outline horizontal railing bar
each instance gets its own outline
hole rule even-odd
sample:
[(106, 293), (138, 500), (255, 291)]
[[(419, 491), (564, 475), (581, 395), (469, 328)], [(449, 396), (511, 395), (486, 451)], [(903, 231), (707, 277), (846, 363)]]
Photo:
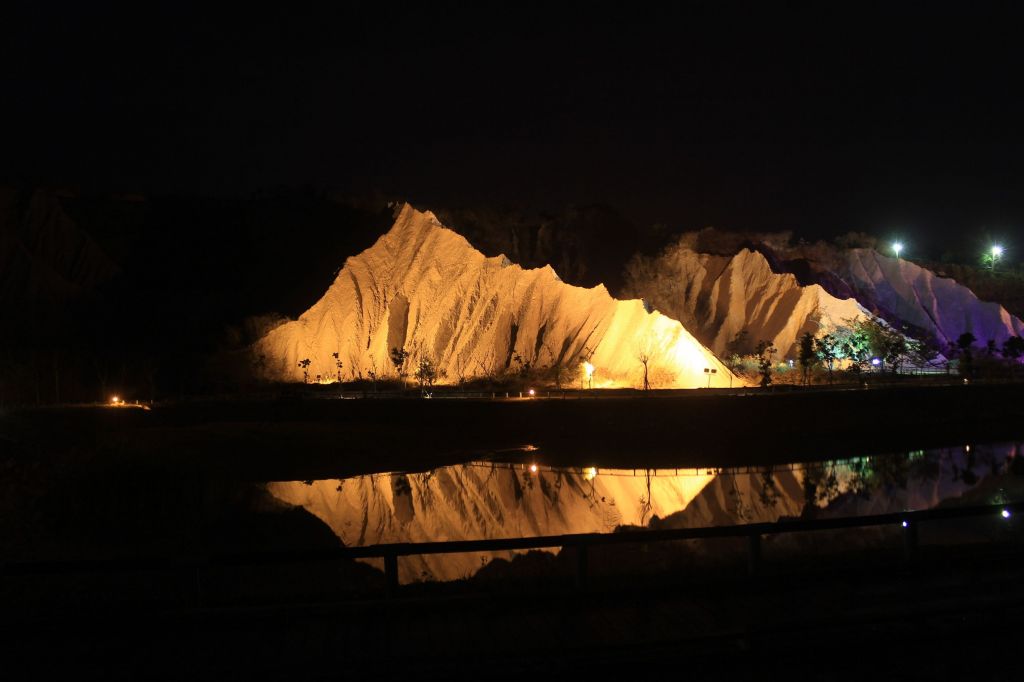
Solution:
[[(946, 508), (827, 519), (797, 519), (763, 523), (689, 528), (598, 533), (419, 543), (397, 543), (341, 548), (326, 551), (337, 555), (362, 558), (382, 557), (393, 554), (401, 556), (565, 547), (642, 543), (714, 538), (747, 537), (754, 534), (766, 535), (887, 525), (957, 518), (965, 518), (997, 514), (1004, 510), (1024, 509), (1024, 503)], [(266, 552), (221, 557), (223, 561), (243, 563), (242, 559), (266, 557)]]
[(761, 523), (705, 527), (578, 534), (418, 543), (398, 543), (351, 547), (273, 552), (254, 552), (213, 555), (203, 558), (145, 559), (115, 559), (39, 562), (7, 562), (2, 567), (2, 574), (9, 575), (82, 572), (168, 570), (193, 567), (285, 564), (363, 558), (373, 558), (477, 552), (651, 543), (697, 539), (744, 538), (754, 535), (776, 535), (789, 533), (874, 527), (887, 525), (967, 518), (1024, 511), (1024, 502), (996, 505), (954, 507), (824, 519), (793, 519)]

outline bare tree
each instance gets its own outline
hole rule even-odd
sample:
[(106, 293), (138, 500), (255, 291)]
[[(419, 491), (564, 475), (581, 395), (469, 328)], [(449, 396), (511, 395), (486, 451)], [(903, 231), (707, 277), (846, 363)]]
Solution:
[(643, 365), (643, 390), (646, 391), (650, 390), (649, 375), (649, 369), (648, 364), (650, 360), (650, 354), (649, 349), (641, 345), (637, 353), (637, 360)]
[(371, 354), (370, 359), (370, 368), (368, 371), (368, 375), (372, 383), (374, 393), (376, 393), (377, 388), (378, 372), (375, 360)]
[(476, 364), (479, 371), (479, 376), (489, 379), (494, 379), (497, 373), (495, 355), (495, 354), (492, 348), (482, 360), (477, 359)]

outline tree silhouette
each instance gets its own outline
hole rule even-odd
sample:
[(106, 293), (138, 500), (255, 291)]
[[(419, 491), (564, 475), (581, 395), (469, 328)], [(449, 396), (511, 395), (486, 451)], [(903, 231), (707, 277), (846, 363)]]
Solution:
[(397, 376), (404, 381), (404, 380), (407, 375), (404, 371), (405, 364), (409, 356), (409, 352), (403, 348), (402, 349), (396, 348), (391, 348), (390, 355), (390, 359), (395, 368)]
[(370, 363), (370, 368), (367, 373), (372, 383), (372, 387), (374, 392), (376, 393), (377, 387), (378, 374), (376, 365), (375, 361), (371, 356)]
[(308, 383), (309, 377), (309, 371), (308, 369), (311, 363), (310, 359), (306, 358), (298, 362), (298, 366), (303, 367), (304, 379), (304, 383)]
[(953, 348), (954, 353), (960, 358), (960, 372), (962, 376), (972, 376), (974, 368), (973, 346), (977, 338), (971, 332), (965, 332), (958, 337)]
[(832, 334), (827, 334), (816, 340), (815, 349), (817, 357), (824, 363), (827, 369), (829, 384), (833, 382), (833, 375), (834, 363), (840, 356), (841, 352), (842, 342), (839, 338)]
[(1021, 357), (1024, 356), (1024, 339), (1019, 336), (1013, 336), (1006, 339), (1003, 344), (1002, 353), (1003, 357), (1010, 361), (1010, 370), (1011, 378), (1015, 376), (1017, 366)]
[(650, 342), (648, 338), (637, 347), (637, 360), (643, 365), (643, 390), (646, 391), (650, 390), (649, 373), (649, 362), (651, 358)]
[(799, 344), (799, 353), (798, 357), (802, 372), (803, 384), (808, 386), (809, 373), (814, 364), (817, 362), (817, 356), (815, 352), (815, 341), (813, 336), (809, 331), (800, 337)]
[(758, 362), (758, 367), (761, 377), (760, 386), (766, 389), (772, 382), (772, 375), (773, 359), (777, 350), (769, 341), (761, 340), (755, 348), (755, 356)]
[(418, 382), (421, 388), (425, 387), (432, 387), (438, 377), (438, 371), (432, 360), (425, 357), (420, 359), (416, 371), (414, 375)]
[(343, 362), (339, 358), (339, 352), (335, 352), (331, 354), (335, 360), (335, 364), (337, 369), (337, 381), (340, 383), (342, 380), (342, 374)]
[(517, 373), (520, 378), (524, 379), (529, 376), (532, 366), (530, 361), (526, 360), (520, 355), (518, 351), (513, 351), (512, 361), (518, 365)]

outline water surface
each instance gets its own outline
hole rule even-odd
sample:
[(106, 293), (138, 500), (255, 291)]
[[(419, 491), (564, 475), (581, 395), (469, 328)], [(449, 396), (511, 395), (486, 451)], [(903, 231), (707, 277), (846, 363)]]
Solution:
[[(463, 540), (582, 533), (607, 533), (624, 526), (691, 527), (772, 521), (783, 517), (860, 515), (929, 508), (955, 499), (977, 504), (1016, 500), (1017, 478), (1010, 469), (1022, 448), (1013, 443), (989, 445), (963, 446), (890, 455), (781, 466), (732, 469), (605, 469), (598, 467), (566, 468), (545, 467), (542, 462), (473, 462), (416, 473), (391, 472), (340, 479), (268, 483), (270, 494), (289, 504), (302, 506), (327, 524), (348, 547), (385, 543)], [(400, 580), (449, 580), (470, 576), (489, 561), (513, 556), (510, 552), (405, 557), (399, 563)]]

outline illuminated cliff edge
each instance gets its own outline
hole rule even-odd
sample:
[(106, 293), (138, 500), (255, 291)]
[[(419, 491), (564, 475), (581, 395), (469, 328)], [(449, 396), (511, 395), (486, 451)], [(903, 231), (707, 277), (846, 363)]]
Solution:
[(851, 288), (859, 301), (888, 318), (894, 318), (923, 330), (944, 346), (955, 341), (964, 332), (971, 332), (981, 346), (991, 339), (1001, 346), (1008, 337), (1024, 335), (1024, 322), (1012, 315), (999, 303), (982, 301), (967, 287), (950, 278), (943, 277), (910, 261), (885, 256), (871, 249), (853, 249), (848, 252), (846, 262), (835, 274)]
[(431, 212), (420, 212), (407, 204), (402, 207), (392, 228), (366, 251), (348, 259), (324, 297), (297, 319), (275, 328), (256, 344), (255, 353), (264, 355), (267, 378), (301, 382), (305, 375), (298, 362), (309, 358), (309, 376), (337, 377), (335, 352), (342, 363), (341, 378), (347, 380), (368, 375), (395, 376), (388, 354), (393, 347), (411, 352), (405, 367), (414, 369), (422, 358), (429, 358), (443, 375), (439, 383), (456, 383), (459, 379), (499, 374), (527, 363), (535, 369), (557, 366), (573, 369), (576, 382), (581, 361), (588, 359), (595, 369), (593, 387), (642, 386), (641, 352), (649, 358), (649, 376), (653, 387), (690, 388), (707, 386), (706, 368), (718, 370), (711, 377), (711, 386), (743, 385), (709, 350), (701, 345), (679, 322), (658, 313), (648, 313), (640, 300), (615, 301), (603, 286), (585, 289), (564, 284), (550, 267), (525, 270), (501, 257), (487, 258), (456, 233), (441, 226)]
[(870, 315), (855, 299), (837, 299), (819, 285), (801, 286), (793, 274), (774, 273), (762, 253), (745, 249), (730, 257), (698, 253), (688, 248), (677, 246), (668, 249), (656, 259), (642, 259), (632, 264), (626, 293), (643, 298), (656, 308), (680, 321), (703, 343), (720, 355), (727, 354), (728, 344), (742, 331), (746, 331), (750, 345), (762, 340), (771, 341), (783, 357), (796, 356), (798, 339), (807, 331), (817, 337), (829, 333), (848, 319), (860, 319)]
[(691, 235), (668, 247), (658, 257), (634, 259), (629, 266), (624, 294), (643, 298), (653, 307), (682, 322), (699, 341), (718, 354), (726, 354), (728, 345), (740, 330), (748, 330), (748, 341), (771, 340), (783, 357), (797, 355), (796, 341), (805, 331), (820, 336), (849, 320), (877, 314), (898, 330), (906, 325), (908, 336), (934, 340), (942, 350), (965, 332), (972, 332), (980, 346), (993, 339), (999, 346), (1010, 336), (1024, 334), (1024, 323), (997, 303), (981, 301), (969, 288), (909, 261), (885, 256), (871, 249), (840, 249), (819, 245), (793, 247), (775, 242), (770, 249), (783, 258), (805, 261), (814, 277), (823, 283), (801, 286), (793, 274), (774, 272), (764, 254), (744, 248), (731, 255), (713, 255), (689, 248), (697, 238)]
[[(775, 521), (782, 517), (799, 517), (805, 508), (808, 470), (801, 467), (715, 474), (707, 469), (652, 470), (552, 469), (473, 462), (414, 474), (388, 473), (311, 482), (269, 482), (268, 491), (279, 500), (302, 507), (325, 522), (347, 547), (399, 542), (448, 541), (614, 531), (617, 526), (698, 527)], [(972, 454), (961, 448), (921, 451), (894, 459), (868, 458), (818, 464), (813, 505), (820, 516), (851, 516), (930, 508), (983, 485), (986, 476), (999, 476), (1019, 450), (1012, 444), (975, 447)], [(422, 579), (449, 580), (470, 576), (493, 558), (510, 558), (513, 552), (406, 556), (399, 561), (400, 580), (405, 583)], [(902, 475), (891, 476), (900, 469), (890, 463), (903, 463)], [(876, 470), (872, 462), (891, 462)]]

